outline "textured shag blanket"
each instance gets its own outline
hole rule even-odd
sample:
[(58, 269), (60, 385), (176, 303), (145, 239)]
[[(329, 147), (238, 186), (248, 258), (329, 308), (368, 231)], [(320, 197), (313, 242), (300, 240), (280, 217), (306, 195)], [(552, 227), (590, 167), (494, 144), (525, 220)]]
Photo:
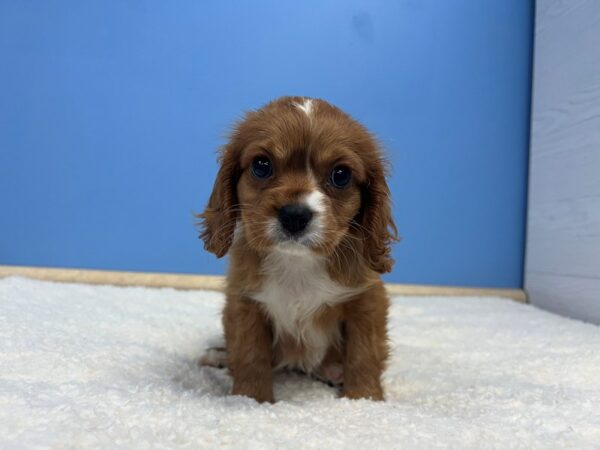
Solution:
[(340, 400), (332, 387), (298, 374), (282, 373), (275, 378), (275, 404), (259, 404), (247, 398), (228, 395), (232, 382), (225, 370), (197, 366), (204, 349), (221, 339), (220, 311), (223, 299), (220, 293), (51, 283), (19, 278), (0, 279), (0, 448), (31, 448), (36, 446), (56, 448), (329, 448), (583, 448), (600, 446), (600, 328), (540, 311), (534, 307), (496, 298), (394, 298), (389, 321), (393, 352), (384, 380), (387, 402)]

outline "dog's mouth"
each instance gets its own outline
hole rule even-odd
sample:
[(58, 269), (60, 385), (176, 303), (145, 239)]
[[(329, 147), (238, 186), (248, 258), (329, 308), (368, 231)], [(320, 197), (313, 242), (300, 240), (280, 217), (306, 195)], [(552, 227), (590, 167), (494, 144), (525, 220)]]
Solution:
[(277, 248), (292, 253), (305, 252), (308, 250), (316, 250), (320, 241), (320, 234), (313, 223), (300, 233), (291, 233), (281, 226), (278, 221), (275, 221), (270, 228), (272, 240)]

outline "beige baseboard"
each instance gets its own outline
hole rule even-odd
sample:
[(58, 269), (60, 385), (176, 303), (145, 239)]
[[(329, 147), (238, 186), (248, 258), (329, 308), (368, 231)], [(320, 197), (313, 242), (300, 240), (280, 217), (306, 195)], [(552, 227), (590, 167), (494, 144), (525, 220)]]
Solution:
[[(39, 280), (93, 284), (104, 284), (124, 286), (169, 287), (182, 290), (203, 289), (222, 291), (224, 287), (224, 277), (220, 276), (158, 273), (95, 270), (18, 266), (0, 266), (0, 278), (10, 276), (22, 276)], [(396, 284), (385, 284), (390, 295), (421, 296), (489, 296), (507, 298), (523, 303), (527, 303), (527, 297), (524, 291), (520, 289), (488, 288), (457, 287), (443, 286)]]

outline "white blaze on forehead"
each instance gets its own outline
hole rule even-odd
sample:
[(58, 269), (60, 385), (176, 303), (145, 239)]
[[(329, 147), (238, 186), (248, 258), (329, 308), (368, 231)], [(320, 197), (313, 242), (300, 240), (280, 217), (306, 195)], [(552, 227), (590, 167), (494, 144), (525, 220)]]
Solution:
[(294, 103), (295, 106), (301, 110), (310, 118), (312, 113), (313, 107), (313, 100), (311, 99), (305, 99), (303, 103)]
[(304, 200), (306, 204), (313, 212), (320, 213), (325, 213), (324, 194), (318, 190), (314, 189), (311, 193), (306, 196)]

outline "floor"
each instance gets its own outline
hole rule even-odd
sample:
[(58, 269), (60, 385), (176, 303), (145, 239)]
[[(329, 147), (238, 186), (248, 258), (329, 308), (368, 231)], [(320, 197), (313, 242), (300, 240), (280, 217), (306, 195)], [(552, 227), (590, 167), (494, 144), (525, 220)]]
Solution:
[(394, 354), (383, 379), (388, 399), (383, 403), (338, 399), (335, 389), (297, 374), (279, 374), (275, 381), (276, 404), (262, 406), (247, 398), (228, 396), (231, 380), (225, 371), (196, 365), (205, 347), (220, 342), (222, 294), (211, 292), (64, 284), (13, 278), (0, 279), (0, 448), (50, 447), (193, 448), (464, 448), (593, 448), (600, 442), (600, 328), (544, 312), (535, 307), (497, 298), (394, 297), (389, 320)]

